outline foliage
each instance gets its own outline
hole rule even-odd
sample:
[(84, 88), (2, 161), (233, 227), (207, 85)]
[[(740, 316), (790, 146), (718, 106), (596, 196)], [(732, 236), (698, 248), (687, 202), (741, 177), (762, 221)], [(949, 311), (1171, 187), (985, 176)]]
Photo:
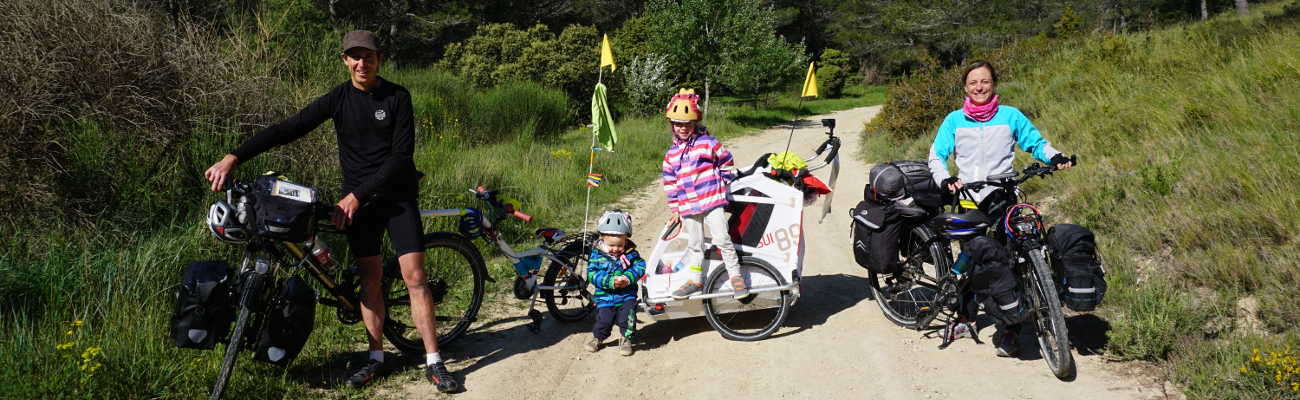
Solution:
[(667, 70), (668, 64), (666, 56), (650, 54), (645, 56), (632, 58), (628, 63), (619, 69), (622, 77), (621, 95), (615, 105), (624, 111), (624, 115), (634, 116), (657, 115), (662, 109), (668, 98), (675, 92), (667, 76)]
[(742, 0), (651, 0), (646, 7), (647, 22), (655, 34), (650, 45), (653, 53), (667, 55), (672, 75), (677, 83), (700, 82), (717, 83), (740, 94), (751, 96), (788, 84), (799, 76), (800, 66), (804, 61), (803, 44), (789, 44), (775, 35), (776, 22), (774, 10), (757, 2)]
[[(550, 32), (545, 25), (536, 25), (526, 30), (520, 30), (509, 24), (491, 24), (480, 26), (475, 36), (461, 43), (456, 43), (449, 46), (441, 66), (470, 78), (478, 87), (491, 87), (507, 81), (528, 81), (540, 83), (544, 86), (563, 90), (570, 100), (570, 106), (576, 110), (583, 104), (588, 104), (599, 72), (596, 68), (598, 55), (595, 51), (600, 39), (593, 27), (573, 25), (565, 28), (558, 37)], [(583, 113), (573, 113), (570, 117), (582, 117)]]
[(827, 48), (822, 52), (818, 65), (817, 76), (819, 80), (819, 86), (827, 97), (838, 97), (842, 95), (850, 74), (850, 70), (849, 57), (844, 52), (834, 49)]

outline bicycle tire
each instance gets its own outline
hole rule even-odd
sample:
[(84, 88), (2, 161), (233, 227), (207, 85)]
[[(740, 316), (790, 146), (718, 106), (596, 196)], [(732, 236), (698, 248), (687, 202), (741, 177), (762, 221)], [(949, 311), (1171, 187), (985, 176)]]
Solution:
[[(706, 318), (710, 325), (728, 340), (741, 341), (757, 341), (768, 337), (779, 329), (788, 315), (791, 304), (791, 295), (789, 290), (776, 291), (751, 294), (740, 301), (727, 297), (703, 299)], [(778, 285), (783, 285), (787, 282), (775, 268), (763, 260), (750, 257), (741, 257), (740, 262), (741, 274), (760, 272), (768, 276)], [(709, 294), (729, 292), (731, 287), (729, 274), (725, 268), (715, 268), (706, 282), (704, 293)], [(751, 331), (742, 331), (739, 326), (756, 318), (759, 326)], [(771, 304), (774, 298), (777, 303), (775, 308), (762, 307), (765, 304)], [(739, 311), (730, 311), (733, 307)]]
[[(882, 284), (882, 279), (887, 277), (869, 270), (868, 283), (873, 297), (886, 319), (899, 326), (911, 329), (925, 329), (933, 318), (927, 318), (923, 313), (937, 313), (941, 311), (938, 302), (940, 291), (938, 283), (948, 272), (951, 266), (949, 252), (944, 247), (947, 242), (931, 240), (936, 236), (925, 224), (918, 224), (910, 229), (899, 241), (906, 262), (892, 278), (902, 282), (889, 285)], [(902, 289), (898, 285), (907, 285)]]
[(1036, 334), (1044, 359), (1055, 376), (1061, 379), (1072, 378), (1075, 372), (1075, 366), (1070, 348), (1068, 333), (1060, 303), (1055, 291), (1051, 270), (1046, 261), (1041, 250), (1031, 250), (1029, 255), (1033, 267), (1033, 271), (1028, 271), (1030, 279), (1029, 295), (1034, 297), (1033, 304), (1035, 311)]
[(253, 312), (253, 303), (260, 291), (264, 275), (256, 272), (250, 272), (242, 284), (240, 290), (239, 311), (234, 328), (226, 347), (224, 357), (216, 381), (210, 394), (210, 400), (220, 400), (235, 365), (244, 337), (244, 333), (247, 329), (249, 321)]
[[(566, 289), (541, 289), (540, 293), (551, 315), (559, 321), (572, 322), (583, 320), (595, 309), (593, 294), (588, 288), (586, 277), (587, 260), (583, 251), (590, 251), (598, 235), (589, 231), (566, 239), (556, 256), (564, 259), (568, 266), (554, 261), (548, 264), (541, 286), (556, 286), (557, 282), (561, 282)], [(570, 300), (576, 300), (576, 306), (570, 306)]]
[[(451, 343), (466, 332), (475, 320), (484, 298), (487, 273), (486, 266), (478, 250), (470, 240), (458, 234), (446, 232), (434, 232), (425, 235), (424, 240), (426, 284), (433, 296), (435, 322), (438, 333), (437, 344), (441, 346)], [(386, 315), (384, 330), (385, 337), (397, 348), (407, 354), (417, 355), (425, 353), (423, 340), (411, 317), (410, 298), (397, 259), (393, 258), (386, 263), (383, 281)]]

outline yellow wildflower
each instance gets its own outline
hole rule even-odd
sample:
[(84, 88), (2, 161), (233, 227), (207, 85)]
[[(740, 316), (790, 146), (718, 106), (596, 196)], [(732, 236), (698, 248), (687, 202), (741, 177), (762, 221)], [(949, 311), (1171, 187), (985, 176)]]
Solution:
[(76, 327), (80, 327), (83, 326), (83, 321), (81, 320), (75, 320), (72, 324), (72, 326)]

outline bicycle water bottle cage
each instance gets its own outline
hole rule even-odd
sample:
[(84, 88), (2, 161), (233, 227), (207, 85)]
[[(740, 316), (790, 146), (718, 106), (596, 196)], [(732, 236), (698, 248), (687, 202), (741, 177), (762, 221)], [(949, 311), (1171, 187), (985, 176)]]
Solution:
[(1009, 208), (1004, 221), (1004, 229), (1009, 238), (1018, 239), (1026, 239), (1040, 236), (1043, 231), (1043, 227), (1041, 217), (1037, 209), (1031, 205), (1022, 203)]
[(467, 208), (465, 213), (460, 216), (458, 223), (458, 230), (461, 234), (469, 239), (474, 239), (483, 235), (482, 216), (481, 212), (474, 208)]

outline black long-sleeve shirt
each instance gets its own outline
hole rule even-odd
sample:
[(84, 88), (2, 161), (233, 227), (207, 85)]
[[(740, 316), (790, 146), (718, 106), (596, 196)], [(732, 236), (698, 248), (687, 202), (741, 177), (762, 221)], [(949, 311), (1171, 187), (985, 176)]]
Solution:
[(409, 92), (403, 87), (380, 78), (379, 84), (368, 92), (355, 88), (350, 81), (337, 86), (289, 118), (260, 131), (231, 152), (242, 163), (273, 147), (289, 143), (305, 135), (329, 119), (333, 120), (339, 147), (339, 156), (343, 178), (342, 194), (351, 193), (361, 200), (373, 193), (381, 193), (387, 196), (414, 198), (418, 175), (413, 162), (414, 140), (413, 109)]

